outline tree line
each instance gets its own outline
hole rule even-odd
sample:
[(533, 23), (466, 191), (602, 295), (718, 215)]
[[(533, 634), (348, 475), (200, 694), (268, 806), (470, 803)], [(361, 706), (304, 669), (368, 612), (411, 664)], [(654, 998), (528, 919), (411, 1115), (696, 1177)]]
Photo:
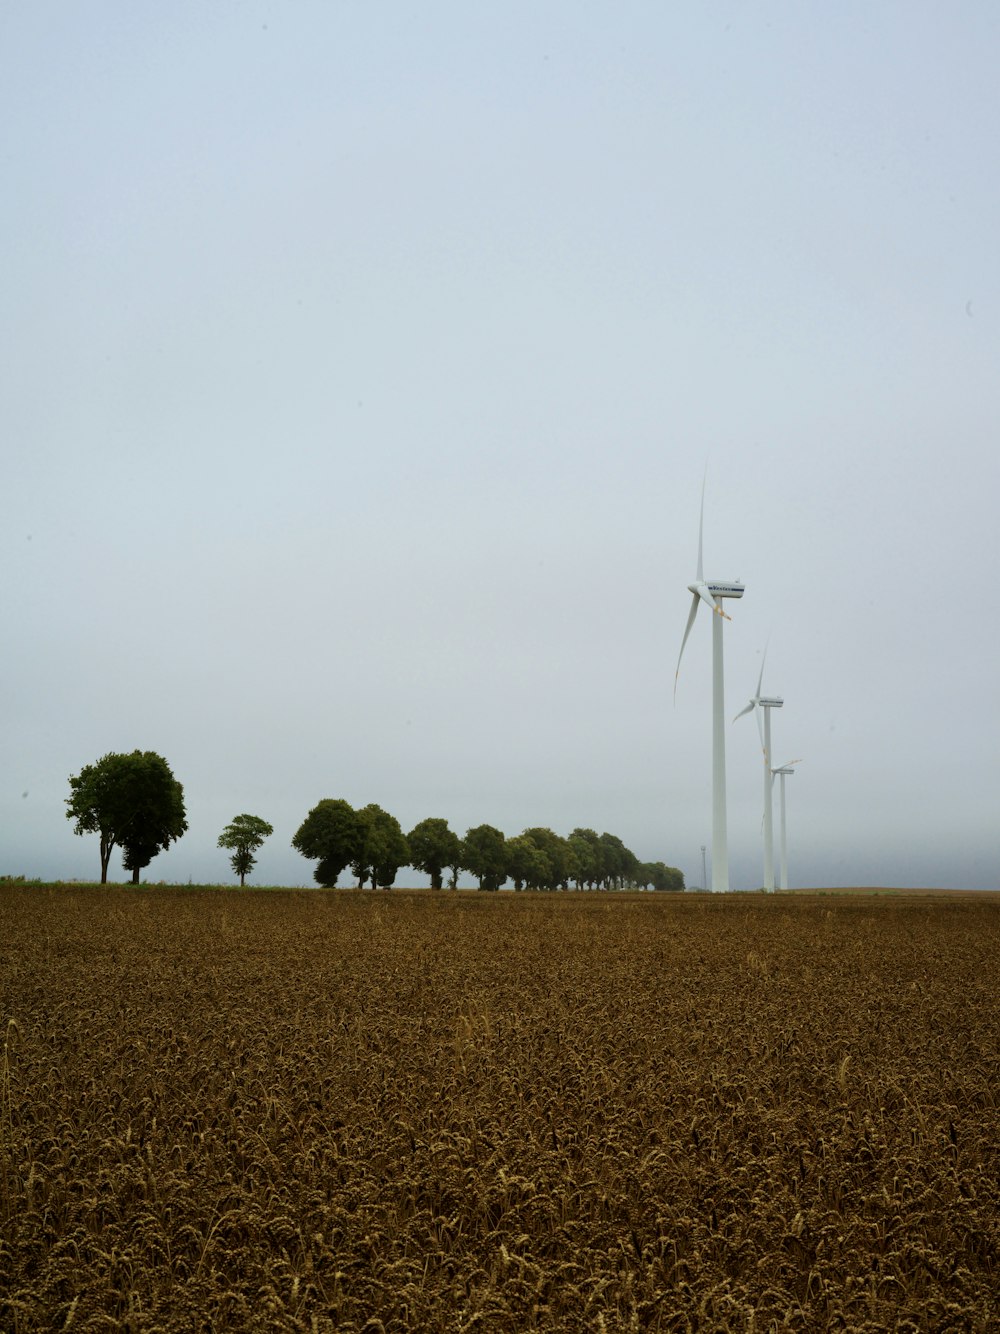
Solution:
[[(354, 809), (346, 800), (325, 798), (310, 811), (292, 839), (292, 847), (315, 863), (314, 880), (323, 887), (335, 887), (341, 875), (350, 869), (360, 887), (391, 889), (401, 868), (409, 866), (429, 876), (432, 889), (455, 888), (463, 870), (477, 878), (481, 891), (496, 891), (509, 881), (515, 890), (618, 890), (625, 889), (684, 890), (684, 874), (662, 862), (643, 862), (615, 835), (577, 827), (566, 838), (545, 827), (533, 827), (509, 838), (492, 824), (477, 825), (460, 838), (444, 818), (428, 817), (404, 834), (398, 820), (375, 803)], [(109, 754), (70, 778), (67, 818), (74, 820), (76, 834), (100, 834), (101, 883), (106, 883), (111, 852), (117, 846), (135, 884), (151, 859), (188, 829), (182, 787), (161, 755), (137, 750), (127, 755)], [(256, 863), (255, 855), (274, 828), (259, 816), (241, 813), (220, 833), (217, 845), (230, 851), (232, 868), (242, 886)]]

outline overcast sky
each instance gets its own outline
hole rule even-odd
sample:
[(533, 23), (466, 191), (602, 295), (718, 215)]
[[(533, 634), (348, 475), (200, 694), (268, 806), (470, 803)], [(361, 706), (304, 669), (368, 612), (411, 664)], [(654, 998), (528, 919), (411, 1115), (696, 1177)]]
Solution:
[[(725, 630), (727, 718), (753, 694), (765, 642), (776, 762), (803, 757), (787, 789), (791, 883), (1000, 888), (997, 561), (1000, 484), (999, 7), (991, 0), (807, 3), (338, 3), (334, 1), (7, 4), (0, 19), (2, 554), (4, 577), (0, 874), (97, 878), (97, 837), (76, 838), (64, 813), (69, 776), (109, 751), (158, 750), (184, 785), (190, 832), (146, 869), (149, 880), (231, 880), (218, 832), (241, 811), (273, 822), (254, 881), (309, 885), (313, 868), (289, 847), (296, 827), (323, 796), (383, 805), (407, 828), (433, 814), (458, 829), (592, 826), (701, 883), (701, 844), (711, 845), (711, 632), (699, 616), (672, 693), (697, 556), (699, 498), (706, 468), (705, 575), (746, 583)], [(752, 717), (727, 728), (732, 887), (762, 884), (762, 760)]]

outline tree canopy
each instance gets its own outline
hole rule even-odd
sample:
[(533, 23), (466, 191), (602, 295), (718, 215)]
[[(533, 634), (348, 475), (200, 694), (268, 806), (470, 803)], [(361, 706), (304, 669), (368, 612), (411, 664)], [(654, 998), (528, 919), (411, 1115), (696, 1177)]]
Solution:
[(538, 853), (541, 876), (537, 883), (529, 887), (554, 890), (567, 885), (571, 870), (571, 852), (567, 840), (556, 834), (551, 829), (543, 827), (534, 827), (524, 830), (522, 836), (534, 845)]
[(507, 877), (504, 833), (492, 826), (484, 824), (468, 830), (463, 841), (463, 867), (477, 877), (483, 890), (497, 890)]
[(515, 891), (541, 888), (547, 877), (549, 870), (548, 860), (535, 842), (524, 833), (508, 839), (505, 844), (506, 860), (505, 866), (507, 877), (513, 881)]
[(638, 864), (638, 858), (624, 844), (620, 838), (605, 832), (600, 837), (599, 843), (602, 849), (602, 882), (605, 888), (622, 889), (630, 874)]
[(244, 886), (246, 877), (252, 870), (256, 860), (254, 854), (273, 831), (272, 825), (258, 816), (247, 814), (240, 814), (223, 830), (218, 839), (217, 846), (233, 851), (230, 860), (234, 872), (240, 876), (240, 886)]
[(598, 835), (592, 828), (577, 828), (573, 829), (568, 841), (572, 853), (574, 866), (574, 877), (578, 888), (592, 888), (601, 883), (603, 875), (603, 849)]
[(650, 863), (639, 863), (632, 875), (632, 882), (638, 886), (651, 888), (663, 892), (679, 892), (685, 889), (684, 875), (679, 869), (668, 866), (661, 861)]
[(318, 859), (318, 864), (314, 871), (314, 880), (323, 887), (335, 887), (340, 873), (354, 862), (363, 847), (365, 831), (358, 814), (344, 799), (322, 799), (309, 813), (292, 839), (292, 846), (308, 859)]
[(375, 804), (369, 804), (357, 812), (363, 831), (360, 846), (352, 862), (352, 868), (358, 877), (359, 887), (363, 887), (366, 880), (371, 879), (373, 889), (391, 887), (401, 866), (409, 864), (410, 850), (397, 819)]
[(457, 834), (450, 829), (445, 819), (432, 817), (420, 821), (406, 836), (410, 852), (410, 865), (430, 876), (432, 889), (442, 889), (444, 869), (461, 863), (461, 841)]
[(408, 865), (430, 876), (432, 889), (443, 888), (445, 870), (451, 871), (449, 885), (454, 889), (462, 869), (477, 877), (480, 890), (496, 891), (510, 879), (516, 890), (566, 890), (574, 883), (578, 889), (618, 889), (650, 886), (660, 889), (683, 889), (683, 874), (661, 862), (643, 863), (617, 836), (577, 827), (568, 838), (542, 826), (530, 827), (508, 840), (500, 829), (486, 823), (467, 830), (464, 839), (452, 831), (443, 817), (424, 818), (405, 835), (397, 819), (373, 802), (357, 811), (344, 800), (324, 799), (313, 808), (291, 842), (305, 856), (319, 861), (313, 875), (320, 885), (334, 887), (345, 868), (352, 867), (359, 886), (392, 887), (401, 868)]
[(69, 779), (71, 794), (66, 801), (68, 818), (75, 821), (75, 834), (98, 833), (100, 837), (101, 884), (106, 883), (111, 854), (116, 845), (122, 849), (124, 867), (132, 872), (133, 883), (138, 883), (140, 872), (156, 855), (184, 833), (187, 828), (182, 785), (175, 779), (167, 762), (155, 752), (136, 750), (128, 754), (110, 753)]

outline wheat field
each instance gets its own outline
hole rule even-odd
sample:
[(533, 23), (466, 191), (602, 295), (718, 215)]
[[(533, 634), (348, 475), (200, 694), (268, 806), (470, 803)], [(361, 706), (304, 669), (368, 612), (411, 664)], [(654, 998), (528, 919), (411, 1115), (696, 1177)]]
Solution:
[(0, 1328), (5, 1330), (274, 1331), (995, 1330), (1000, 1324), (1000, 904), (991, 897), (817, 897), (279, 892), (0, 886)]

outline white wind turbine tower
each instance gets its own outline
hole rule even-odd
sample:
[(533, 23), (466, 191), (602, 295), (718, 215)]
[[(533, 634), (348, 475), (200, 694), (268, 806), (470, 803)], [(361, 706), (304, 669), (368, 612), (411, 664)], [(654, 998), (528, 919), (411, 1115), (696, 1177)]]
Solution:
[(703, 525), (705, 485), (703, 480), (696, 580), (687, 586), (693, 595), (689, 615), (680, 650), (675, 678), (674, 694), (675, 698), (681, 658), (701, 602), (705, 603), (713, 613), (713, 773), (712, 892), (729, 892), (726, 798), (724, 694), (722, 619), (730, 619), (722, 609), (722, 598), (742, 598), (745, 586), (737, 581), (705, 581), (703, 573)]
[[(775, 888), (773, 844), (772, 791), (770, 709), (783, 707), (783, 698), (763, 696), (761, 692), (766, 653), (765, 649), (756, 692), (746, 707), (737, 714), (733, 721), (752, 711), (756, 711), (757, 722), (763, 753), (764, 813), (764, 889), (773, 893)], [(764, 720), (762, 729), (760, 716), (762, 712)]]
[(785, 778), (794, 774), (794, 766), (802, 760), (794, 760), (771, 770), (771, 785), (775, 777), (780, 777), (780, 840), (781, 844), (780, 861), (780, 887), (784, 892), (788, 889), (785, 787)]

